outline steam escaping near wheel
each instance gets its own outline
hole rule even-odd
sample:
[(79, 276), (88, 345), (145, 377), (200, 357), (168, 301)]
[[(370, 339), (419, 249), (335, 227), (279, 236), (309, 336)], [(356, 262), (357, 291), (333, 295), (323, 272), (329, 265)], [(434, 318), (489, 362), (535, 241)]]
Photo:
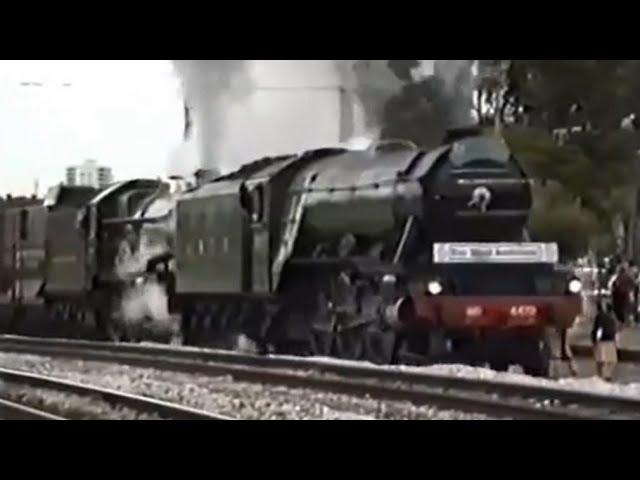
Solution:
[[(115, 271), (126, 287), (122, 295), (119, 316), (124, 325), (131, 329), (142, 327), (164, 332), (176, 333), (178, 329), (178, 321), (169, 314), (168, 307), (168, 298), (165, 286), (158, 279), (156, 268), (164, 266), (170, 267), (173, 254), (173, 237), (175, 229), (175, 208), (177, 200), (187, 188), (187, 182), (180, 178), (170, 178), (161, 185), (157, 192), (145, 201), (134, 217), (131, 224), (126, 226), (126, 236), (121, 242), (115, 265)], [(136, 227), (137, 222), (143, 222)]]
[(176, 334), (178, 326), (174, 321), (168, 310), (168, 299), (164, 287), (155, 281), (151, 280), (142, 284), (136, 285), (124, 292), (121, 304), (121, 311), (122, 319), (128, 327), (132, 328), (141, 327), (145, 327), (160, 331), (169, 331)]
[(129, 330), (143, 327), (164, 331), (168, 329), (173, 332), (177, 325), (173, 325), (168, 309), (168, 297), (164, 287), (145, 273), (149, 261), (167, 251), (169, 245), (149, 245), (143, 238), (136, 252), (132, 252), (128, 245), (127, 239), (123, 241), (116, 263), (116, 271), (120, 278), (129, 286), (123, 293), (121, 300), (119, 315), (122, 322)]
[(236, 340), (236, 344), (234, 350), (243, 353), (251, 353), (255, 354), (259, 353), (259, 349), (257, 344), (252, 340), (246, 336), (241, 333)]

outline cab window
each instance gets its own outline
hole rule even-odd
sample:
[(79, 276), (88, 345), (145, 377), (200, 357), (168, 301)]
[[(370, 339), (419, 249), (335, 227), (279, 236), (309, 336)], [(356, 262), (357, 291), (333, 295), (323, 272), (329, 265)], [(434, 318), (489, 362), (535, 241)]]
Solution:
[(251, 204), (252, 210), (251, 214), (252, 222), (257, 223), (261, 222), (264, 217), (264, 190), (262, 185), (258, 185), (251, 190)]

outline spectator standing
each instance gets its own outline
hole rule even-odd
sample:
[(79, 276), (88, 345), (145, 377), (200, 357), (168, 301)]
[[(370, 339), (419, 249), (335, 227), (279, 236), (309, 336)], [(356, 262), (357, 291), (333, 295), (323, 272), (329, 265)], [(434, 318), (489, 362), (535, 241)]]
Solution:
[(611, 381), (618, 361), (616, 339), (616, 323), (613, 317), (613, 310), (612, 305), (608, 304), (605, 309), (599, 301), (597, 308), (597, 313), (594, 322), (591, 336), (594, 348), (594, 359), (598, 376), (607, 381)]
[(629, 272), (627, 263), (622, 263), (618, 268), (617, 273), (611, 279), (609, 286), (611, 293), (613, 311), (618, 321), (624, 325), (628, 319), (631, 312), (631, 307), (633, 303), (633, 297), (636, 285)]
[(630, 262), (630, 275), (633, 281), (634, 285), (633, 292), (632, 313), (631, 317), (633, 323), (638, 324), (640, 319), (639, 313), (638, 313), (640, 298), (640, 282), (639, 280), (640, 270), (634, 262)]

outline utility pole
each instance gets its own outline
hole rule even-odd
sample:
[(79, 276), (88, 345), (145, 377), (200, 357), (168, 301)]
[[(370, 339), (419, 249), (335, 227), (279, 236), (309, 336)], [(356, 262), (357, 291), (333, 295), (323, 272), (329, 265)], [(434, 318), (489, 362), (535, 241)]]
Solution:
[(185, 142), (190, 138), (192, 129), (192, 124), (191, 111), (185, 100), (184, 105), (184, 124), (183, 139)]

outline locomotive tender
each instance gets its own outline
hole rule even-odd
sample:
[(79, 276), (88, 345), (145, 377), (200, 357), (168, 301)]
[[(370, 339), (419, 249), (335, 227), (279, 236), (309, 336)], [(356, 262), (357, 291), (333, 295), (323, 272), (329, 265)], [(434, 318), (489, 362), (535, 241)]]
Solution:
[[(49, 285), (56, 285), (55, 256), (45, 262), (41, 295), (48, 303), (66, 301), (67, 309), (79, 304), (94, 311), (95, 322), (106, 329), (124, 292), (133, 281), (113, 274), (118, 250), (125, 242), (145, 260), (134, 274), (133, 285), (154, 280), (166, 289), (169, 311), (180, 315), (184, 343), (232, 346), (240, 334), (251, 339), (262, 348), (284, 353), (325, 355), (387, 363), (412, 355), (474, 363), (488, 363), (497, 370), (519, 363), (528, 374), (546, 375), (549, 368), (548, 328), (568, 329), (581, 310), (580, 281), (558, 267), (557, 245), (527, 242), (526, 226), (532, 202), (529, 179), (501, 140), (483, 135), (478, 129), (453, 130), (441, 147), (425, 152), (406, 142), (381, 142), (364, 151), (323, 149), (259, 160), (171, 198), (170, 208), (153, 208), (154, 202), (168, 202), (159, 182), (138, 180), (121, 183), (101, 193), (80, 209), (77, 233), (83, 240), (75, 267), (81, 271), (71, 296), (52, 295)], [(59, 228), (47, 222), (47, 236), (51, 252), (61, 240), (56, 236)]]

